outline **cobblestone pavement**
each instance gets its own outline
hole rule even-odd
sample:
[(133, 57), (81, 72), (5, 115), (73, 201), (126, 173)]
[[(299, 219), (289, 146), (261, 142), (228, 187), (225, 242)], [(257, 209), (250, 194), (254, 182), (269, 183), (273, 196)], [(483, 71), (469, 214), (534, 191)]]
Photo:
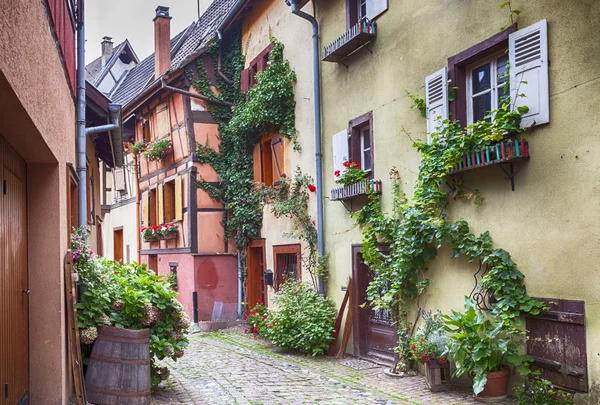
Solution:
[[(175, 363), (168, 362), (172, 375), (159, 389), (155, 395), (153, 405), (181, 404), (234, 405), (298, 405), (305, 404), (336, 405), (347, 404), (364, 405), (371, 404), (444, 405), (475, 404), (471, 390), (458, 388), (442, 393), (433, 393), (428, 390), (423, 377), (394, 378), (384, 374), (384, 367), (372, 364), (368, 369), (357, 370), (344, 365), (334, 358), (318, 358), (282, 353), (263, 341), (254, 339), (238, 330), (191, 335), (190, 345), (184, 357)], [(355, 361), (363, 366), (368, 363)]]

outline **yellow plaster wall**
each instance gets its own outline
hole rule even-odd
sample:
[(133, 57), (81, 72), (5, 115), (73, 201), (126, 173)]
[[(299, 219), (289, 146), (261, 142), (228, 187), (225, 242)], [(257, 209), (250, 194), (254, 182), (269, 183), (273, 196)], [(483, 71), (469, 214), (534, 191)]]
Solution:
[[(312, 37), (312, 27), (308, 22), (292, 14), (291, 9), (284, 1), (263, 0), (256, 2), (249, 14), (244, 19), (242, 30), (242, 50), (246, 57), (246, 66), (271, 43), (270, 37), (274, 37), (285, 45), (284, 55), (297, 75), (297, 81), (294, 87), (296, 106), (296, 126), (301, 152), (293, 151), (291, 142), (285, 141), (285, 173), (291, 178), (299, 165), (303, 172), (315, 177), (314, 121), (313, 104)], [(284, 238), (283, 234), (291, 231), (291, 223), (289, 219), (275, 219), (268, 205), (264, 210), (261, 236), (266, 239), (266, 268), (274, 270), (273, 246), (299, 243), (298, 239)], [(316, 201), (313, 195), (309, 204), (312, 210), (311, 215), (316, 218)], [(303, 280), (309, 281), (311, 276), (302, 270)], [(312, 14), (312, 5), (308, 5), (302, 10)], [(269, 286), (269, 294), (271, 299), (273, 291)]]
[[(463, 174), (464, 183), (473, 189), (478, 188), (486, 199), (481, 209), (462, 201), (451, 203), (448, 212), (452, 218), (466, 218), (475, 235), (489, 229), (496, 246), (508, 250), (526, 277), (525, 282), (530, 294), (534, 296), (586, 301), (587, 350), (590, 386), (600, 384), (600, 273), (597, 268), (600, 255), (600, 186), (597, 179), (600, 170), (597, 110), (600, 105), (600, 42), (592, 40), (600, 29), (600, 3), (592, 0), (565, 3), (554, 0), (514, 0), (513, 8), (520, 10), (519, 27), (523, 28), (544, 18), (548, 19), (550, 103), (550, 123), (524, 135), (530, 144), (531, 160), (516, 165), (516, 191), (511, 191), (509, 182), (497, 166)], [(507, 11), (499, 9), (500, 3), (483, 0), (449, 2), (440, 0), (423, 2), (390, 1), (390, 9), (378, 18), (378, 38), (371, 44), (372, 54), (363, 49), (346, 61), (348, 68), (340, 64), (322, 62), (324, 182), (326, 191), (334, 187), (332, 172), (332, 135), (347, 127), (349, 120), (372, 110), (374, 118), (375, 177), (382, 179), (384, 208), (391, 210), (389, 170), (393, 165), (399, 168), (404, 190), (410, 198), (420, 159), (407, 136), (400, 132), (403, 127), (416, 138), (425, 139), (426, 123), (411, 106), (404, 89), (424, 97), (424, 78), (446, 65), (448, 58), (492, 36), (509, 23)], [(445, 310), (462, 308), (463, 298), (472, 290), (474, 267), (463, 260), (449, 259), (449, 249), (443, 248), (430, 268), (431, 287), (419, 303), (423, 308)], [(351, 244), (360, 243), (361, 237), (341, 203), (325, 201), (325, 245), (331, 256), (330, 294), (339, 304), (344, 296), (340, 288), (351, 273)], [(321, 45), (327, 45), (346, 30), (345, 0), (318, 1), (317, 14), (321, 29)], [(297, 46), (298, 52), (308, 59), (309, 49)]]

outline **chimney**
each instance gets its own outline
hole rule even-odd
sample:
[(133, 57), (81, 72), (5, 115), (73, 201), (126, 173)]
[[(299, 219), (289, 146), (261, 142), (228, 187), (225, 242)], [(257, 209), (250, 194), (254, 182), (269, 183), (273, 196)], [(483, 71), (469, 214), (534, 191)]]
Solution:
[(169, 14), (169, 7), (161, 6), (156, 7), (156, 15), (154, 19), (155, 59), (155, 79), (170, 69), (171, 62), (170, 39), (170, 22), (171, 18)]
[(102, 66), (105, 66), (108, 60), (112, 54), (113, 52), (113, 46), (112, 37), (105, 36), (102, 38), (101, 47), (102, 52), (101, 54), (102, 62)]

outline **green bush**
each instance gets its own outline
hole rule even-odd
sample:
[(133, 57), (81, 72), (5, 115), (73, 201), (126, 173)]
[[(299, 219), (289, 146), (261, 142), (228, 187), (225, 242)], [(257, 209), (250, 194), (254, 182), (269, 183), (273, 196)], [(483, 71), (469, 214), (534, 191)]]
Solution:
[(266, 334), (268, 310), (260, 298), (254, 308), (247, 310), (244, 316), (244, 320), (248, 323), (248, 327), (245, 331), (245, 333), (252, 333), (256, 335), (264, 335)]
[(320, 296), (312, 287), (310, 283), (287, 282), (275, 299), (275, 310), (269, 312), (267, 319), (267, 328), (265, 328), (265, 337), (279, 347), (309, 354), (315, 356), (324, 354), (328, 349), (331, 342), (335, 319), (337, 313), (334, 302), (329, 298)]
[(96, 255), (90, 250), (86, 242), (88, 235), (85, 228), (80, 228), (70, 237), (75, 271), (79, 274), (79, 281), (82, 287), (81, 301), (77, 304), (78, 317), (84, 362), (91, 351), (91, 346), (97, 336), (97, 327), (110, 326), (137, 330), (150, 328), (150, 350), (152, 358), (152, 382), (154, 387), (169, 375), (168, 369), (158, 367), (153, 363), (156, 359), (161, 360), (168, 357), (175, 360), (183, 355), (188, 343), (187, 336), (190, 322), (181, 305), (176, 299), (177, 294), (173, 289), (173, 285), (162, 276), (158, 276), (146, 269), (146, 265), (138, 265), (137, 263), (123, 264)]
[(518, 405), (530, 405), (534, 404), (539, 405), (569, 405), (574, 403), (571, 394), (556, 389), (550, 381), (537, 378), (532, 378), (526, 383), (514, 389), (514, 393), (518, 401)]

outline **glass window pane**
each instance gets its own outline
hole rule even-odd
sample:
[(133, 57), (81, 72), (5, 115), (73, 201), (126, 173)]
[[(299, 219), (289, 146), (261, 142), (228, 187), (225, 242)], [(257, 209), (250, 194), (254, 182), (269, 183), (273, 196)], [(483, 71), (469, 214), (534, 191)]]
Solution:
[(361, 19), (365, 17), (366, 17), (366, 0), (361, 0), (360, 3), (359, 18)]
[(490, 73), (490, 65), (489, 63), (472, 70), (472, 93), (475, 94), (479, 93), (483, 91), (491, 88)]
[(509, 58), (508, 55), (505, 55), (499, 58), (498, 57), (497, 64), (498, 68), (497, 69), (498, 78), (497, 79), (498, 83), (503, 83), (507, 81), (508, 79), (508, 62)]
[(479, 120), (483, 119), (486, 114), (491, 110), (491, 93), (487, 93), (482, 95), (477, 96), (472, 99), (473, 111), (473, 122), (479, 121)]
[(362, 141), (363, 149), (369, 149), (370, 147), (370, 129), (368, 128), (362, 132), (362, 136), (363, 140)]
[(367, 150), (363, 152), (363, 161), (362, 168), (367, 171), (370, 170), (371, 170), (371, 159), (370, 150)]

